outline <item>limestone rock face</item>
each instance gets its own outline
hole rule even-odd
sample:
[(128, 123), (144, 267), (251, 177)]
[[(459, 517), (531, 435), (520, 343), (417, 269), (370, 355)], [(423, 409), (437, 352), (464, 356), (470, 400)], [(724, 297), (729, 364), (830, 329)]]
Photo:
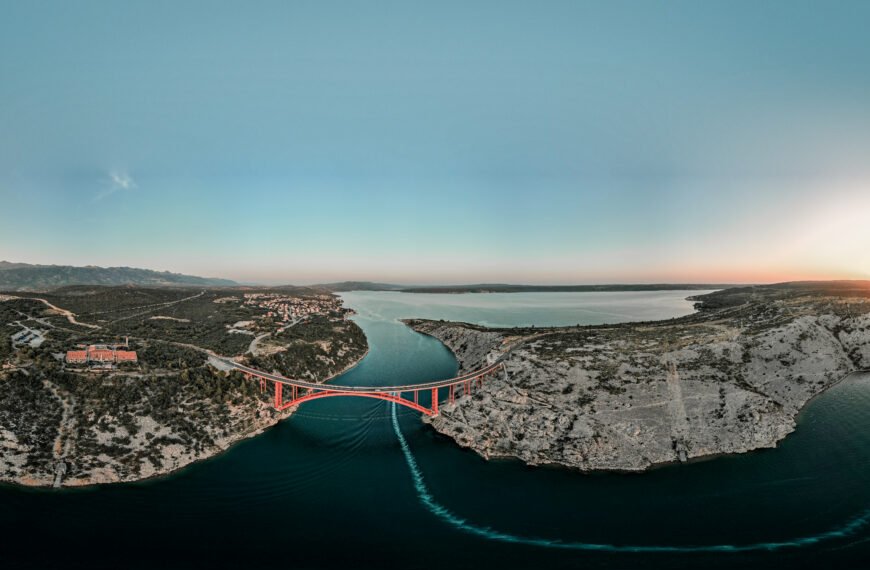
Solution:
[(490, 329), (462, 323), (407, 321), (410, 327), (439, 339), (455, 353), (463, 371), (472, 370), (507, 352), (506, 371), (452, 404), (442, 404), (440, 416), (428, 420), (435, 429), (485, 457), (516, 457), (529, 464), (559, 464), (583, 470), (643, 471), (653, 465), (717, 454), (743, 452), (773, 446), (795, 429), (795, 417), (806, 402), (854, 370), (870, 368), (870, 300), (815, 296), (771, 300), (701, 313), (682, 319), (653, 323), (559, 329)]
[(472, 325), (468, 325), (439, 321), (407, 320), (406, 323), (418, 332), (434, 337), (446, 345), (455, 355), (459, 364), (461, 373), (478, 367), (501, 354), (506, 337), (498, 332), (487, 331)]

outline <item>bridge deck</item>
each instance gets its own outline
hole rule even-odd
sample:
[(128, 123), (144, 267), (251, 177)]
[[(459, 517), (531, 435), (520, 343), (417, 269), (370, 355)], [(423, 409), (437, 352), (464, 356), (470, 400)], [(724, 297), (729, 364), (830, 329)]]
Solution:
[(494, 372), (502, 363), (509, 353), (505, 353), (491, 364), (484, 367), (450, 379), (439, 380), (416, 384), (389, 386), (353, 386), (318, 383), (291, 379), (275, 374), (267, 373), (244, 365), (223, 357), (215, 357), (220, 361), (233, 368), (247, 374), (282, 384), (315, 390), (325, 390), (351, 393), (355, 392), (378, 393), (411, 392), (415, 391), (440, 388), (463, 383), (477, 378), (482, 375)]

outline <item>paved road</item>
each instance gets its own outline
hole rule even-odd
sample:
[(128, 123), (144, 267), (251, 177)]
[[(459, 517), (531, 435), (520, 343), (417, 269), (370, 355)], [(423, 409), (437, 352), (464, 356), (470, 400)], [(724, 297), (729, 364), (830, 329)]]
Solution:
[[(268, 337), (272, 335), (272, 333), (263, 333), (252, 340), (249, 346), (247, 353), (252, 354), (256, 356), (256, 352), (259, 342), (263, 339)], [(295, 319), (291, 322), (275, 331), (275, 334), (279, 334), (301, 322), (304, 319), (300, 318), (299, 319)]]

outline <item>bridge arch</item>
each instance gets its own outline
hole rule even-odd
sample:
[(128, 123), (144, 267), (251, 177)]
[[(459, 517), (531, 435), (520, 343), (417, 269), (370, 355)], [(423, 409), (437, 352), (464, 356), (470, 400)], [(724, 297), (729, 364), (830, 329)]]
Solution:
[[(432, 417), (439, 415), (439, 389), (446, 389), (449, 403), (454, 403), (457, 390), (461, 390), (466, 395), (470, 395), (472, 386), (475, 382), (482, 384), (483, 380), (501, 370), (505, 370), (504, 362), (508, 355), (509, 351), (484, 367), (453, 378), (416, 384), (389, 386), (359, 386), (335, 385), (290, 379), (277, 374), (260, 371), (224, 357), (215, 357), (218, 361), (242, 373), (248, 378), (260, 378), (261, 391), (265, 391), (267, 381), (274, 385), (274, 409), (281, 411), (312, 400), (330, 397), (366, 397), (396, 403)], [(419, 393), (431, 393), (431, 407), (428, 408), (419, 404)], [(286, 387), (291, 394), (289, 401), (285, 401), (283, 393)], [(402, 397), (403, 394), (413, 394), (413, 400)]]
[(325, 390), (308, 394), (291, 401), (288, 407), (294, 407), (306, 402), (331, 397), (360, 397), (383, 400), (405, 406), (429, 416), (437, 415), (437, 405), (434, 409), (426, 408), (418, 403), (393, 394), (387, 393), (349, 392), (343, 391)]

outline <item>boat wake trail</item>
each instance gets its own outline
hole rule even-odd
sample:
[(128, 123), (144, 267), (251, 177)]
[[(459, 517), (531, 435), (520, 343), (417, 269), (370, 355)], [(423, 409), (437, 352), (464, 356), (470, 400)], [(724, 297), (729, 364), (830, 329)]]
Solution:
[(436, 501), (428, 489), (421, 471), (400, 427), (396, 410), (398, 405), (392, 403), (392, 424), (413, 480), (418, 499), (429, 512), (447, 524), (461, 531), (487, 539), (509, 543), (558, 549), (588, 551), (638, 553), (681, 553), (770, 551), (810, 546), (826, 541), (845, 538), (854, 534), (870, 522), (870, 508), (841, 526), (818, 534), (785, 541), (752, 543), (743, 545), (731, 545), (727, 544), (686, 546), (668, 545), (620, 545), (556, 540), (516, 535), (477, 525), (458, 516)]

